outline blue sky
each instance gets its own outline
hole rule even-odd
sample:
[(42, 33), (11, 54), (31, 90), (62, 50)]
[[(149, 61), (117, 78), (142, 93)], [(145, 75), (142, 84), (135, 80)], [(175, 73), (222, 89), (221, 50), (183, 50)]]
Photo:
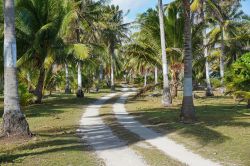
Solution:
[[(125, 12), (129, 10), (130, 10), (129, 14), (126, 16), (124, 21), (126, 22), (130, 22), (134, 20), (139, 13), (143, 13), (145, 11), (149, 8), (154, 8), (157, 4), (157, 0), (112, 0), (112, 3), (120, 6), (124, 11)], [(246, 0), (242, 2), (243, 10), (243, 11), (249, 15), (250, 15), (250, 0)], [(163, 3), (168, 3), (172, 1), (173, 0), (163, 0)]]

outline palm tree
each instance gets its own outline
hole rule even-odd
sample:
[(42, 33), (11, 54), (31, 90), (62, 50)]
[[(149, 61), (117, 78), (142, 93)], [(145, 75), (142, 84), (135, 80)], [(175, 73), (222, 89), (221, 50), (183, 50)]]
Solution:
[(5, 0), (4, 3), (4, 83), (5, 81), (4, 88), (4, 103), (3, 126), (3, 131), (5, 135), (31, 135), (28, 124), (24, 115), (20, 109), (18, 93), (17, 77), (17, 73), (16, 62), (17, 56), (15, 30), (15, 21), (14, 4), (14, 0)]
[(163, 79), (163, 91), (162, 104), (165, 106), (170, 106), (172, 103), (172, 99), (170, 91), (168, 76), (168, 66), (166, 52), (166, 46), (165, 35), (164, 20), (164, 16), (163, 9), (162, 0), (158, 0), (159, 15), (160, 29), (161, 43), (162, 57), (162, 61)]
[(205, 60), (205, 69), (206, 83), (207, 87), (206, 92), (206, 96), (213, 96), (212, 88), (210, 78), (210, 69), (208, 59), (209, 52), (208, 51), (208, 40), (209, 42), (207, 35), (207, 30), (205, 16), (206, 18), (205, 8), (206, 4), (204, 0), (196, 0), (192, 3), (191, 8), (194, 12), (195, 11), (199, 9), (200, 9), (200, 15), (201, 21), (204, 25), (205, 26), (202, 32), (203, 38), (203, 52)]
[(226, 2), (228, 3), (222, 2), (218, 2), (210, 0), (207, 1), (210, 11), (210, 12), (215, 21), (218, 23), (220, 30), (220, 47), (221, 51), (220, 58), (220, 62), (219, 67), (220, 65), (220, 71), (221, 83), (222, 87), (221, 90), (223, 94), (224, 92), (224, 82), (223, 84), (224, 76), (224, 72), (226, 56), (226, 43), (225, 43), (227, 39), (226, 38), (227, 31), (230, 31), (227, 29), (233, 28), (234, 30), (234, 26), (230, 26), (234, 20), (236, 20), (242, 17), (243, 13), (242, 11), (238, 11), (238, 10), (240, 7), (240, 0), (233, 0)]
[(119, 9), (119, 6), (110, 5), (112, 6), (106, 6), (104, 13), (103, 12), (104, 17), (103, 18), (104, 24), (103, 29), (101, 34), (101, 38), (104, 44), (108, 50), (108, 54), (110, 55), (110, 77), (111, 87), (111, 91), (114, 91), (115, 89), (114, 72), (115, 74), (115, 64), (116, 56), (115, 51), (120, 44), (121, 44), (121, 40), (126, 37), (126, 33), (128, 30), (128, 25), (130, 24), (123, 23), (123, 11)]
[[(17, 27), (18, 41), (22, 42), (23, 52), (24, 52), (21, 56), (18, 61), (18, 66), (26, 66), (28, 65), (33, 68), (39, 70), (38, 78), (37, 79), (35, 89), (32, 90), (32, 93), (37, 96), (36, 103), (41, 103), (43, 95), (44, 83), (46, 71), (51, 66), (58, 55), (55, 53), (61, 49), (60, 43), (61, 43), (58, 33), (60, 29), (63, 18), (65, 13), (62, 7), (62, 1), (58, 0), (46, 0), (42, 1), (38, 0), (27, 0), (23, 1), (19, 0), (17, 2)], [(45, 7), (48, 10), (44, 10)]]
[(193, 96), (192, 74), (192, 55), (191, 32), (190, 13), (190, 4), (189, 0), (183, 0), (184, 16), (185, 19), (184, 24), (185, 22), (184, 31), (184, 88), (182, 105), (180, 117), (182, 122), (187, 123), (192, 123), (194, 120), (195, 122), (195, 110), (193, 100)]

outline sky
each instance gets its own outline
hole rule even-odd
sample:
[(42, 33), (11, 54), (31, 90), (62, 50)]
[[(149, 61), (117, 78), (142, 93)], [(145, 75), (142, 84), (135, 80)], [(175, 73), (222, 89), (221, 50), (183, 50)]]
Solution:
[[(128, 9), (130, 11), (126, 16), (124, 19), (124, 22), (130, 22), (134, 21), (137, 15), (144, 12), (145, 11), (149, 8), (155, 8), (157, 4), (157, 0), (112, 0), (111, 3), (118, 5), (123, 9), (124, 13), (127, 13)], [(246, 0), (242, 2), (242, 10), (249, 15), (250, 15), (250, 0)], [(165, 4), (170, 2), (173, 0), (163, 0), (164, 5)]]

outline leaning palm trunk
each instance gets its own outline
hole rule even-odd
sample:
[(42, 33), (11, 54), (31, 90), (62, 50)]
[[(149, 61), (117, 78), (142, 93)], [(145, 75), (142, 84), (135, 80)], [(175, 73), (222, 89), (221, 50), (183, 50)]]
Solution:
[(190, 4), (189, 0), (183, 0), (184, 10), (185, 23), (184, 30), (184, 77), (184, 89), (182, 105), (180, 117), (182, 122), (186, 123), (190, 123), (194, 121), (195, 121), (195, 111), (193, 101), (192, 88), (193, 90), (192, 81), (192, 54), (191, 37), (191, 33), (190, 14)]
[(166, 43), (165, 39), (164, 22), (164, 18), (163, 9), (162, 0), (158, 0), (159, 12), (160, 30), (161, 41), (162, 57), (163, 81), (163, 91), (162, 104), (165, 106), (170, 106), (172, 103), (172, 99), (170, 91), (168, 76), (168, 70), (166, 54)]
[(65, 92), (66, 94), (70, 94), (71, 92), (70, 85), (69, 76), (68, 65), (66, 62), (65, 66), (65, 70), (66, 82)]
[(23, 113), (21, 112), (19, 103), (18, 90), (17, 80), (16, 71), (17, 73), (16, 64), (16, 47), (15, 28), (14, 23), (15, 19), (14, 14), (14, 0), (5, 0), (4, 3), (4, 83), (5, 81), (4, 88), (4, 103), (3, 126), (3, 131), (6, 136), (13, 135), (30, 135), (29, 126)]
[(78, 82), (77, 97), (79, 98), (83, 98), (84, 96), (84, 94), (82, 88), (82, 76), (81, 69), (82, 65), (80, 61), (78, 63)]
[(221, 49), (220, 64), (220, 69), (221, 85), (221, 92), (224, 93), (224, 85), (223, 81), (224, 77), (224, 66), (225, 50), (224, 35), (224, 29), (222, 25), (221, 28)]

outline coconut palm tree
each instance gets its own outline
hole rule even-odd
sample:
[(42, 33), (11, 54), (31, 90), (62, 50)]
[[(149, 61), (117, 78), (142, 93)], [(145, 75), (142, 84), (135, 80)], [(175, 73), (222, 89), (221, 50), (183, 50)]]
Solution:
[(24, 115), (20, 109), (18, 93), (17, 76), (16, 60), (17, 60), (16, 40), (15, 31), (15, 17), (14, 0), (5, 0), (4, 3), (4, 83), (5, 81), (4, 88), (4, 103), (3, 126), (3, 131), (5, 135), (30, 135), (31, 133), (29, 129), (29, 126)]
[(59, 36), (58, 38), (58, 33), (60, 29), (63, 18), (65, 13), (62, 7), (62, 0), (46, 0), (42, 1), (38, 0), (27, 0), (23, 1), (19, 0), (17, 2), (17, 27), (18, 41), (22, 42), (23, 52), (24, 52), (21, 56), (18, 61), (18, 65), (20, 67), (29, 65), (35, 69), (39, 70), (39, 72), (35, 88), (32, 93), (37, 96), (36, 103), (41, 103), (43, 95), (44, 82), (46, 73), (46, 67), (51, 66), (56, 58), (56, 51), (60, 51), (60, 47), (61, 42)]
[(185, 25), (184, 28), (184, 88), (182, 105), (180, 117), (182, 122), (186, 123), (190, 123), (194, 121), (195, 121), (195, 110), (193, 100), (193, 93), (192, 74), (192, 47), (191, 32), (190, 13), (190, 1), (188, 0), (183, 0), (184, 16), (185, 19), (184, 20)]
[(159, 15), (160, 29), (161, 43), (162, 57), (162, 61), (163, 79), (163, 91), (162, 104), (165, 106), (170, 106), (172, 103), (172, 99), (170, 91), (169, 81), (168, 76), (168, 67), (166, 51), (165, 31), (164, 24), (164, 16), (163, 9), (162, 0), (158, 0)]
[(123, 11), (119, 9), (119, 6), (110, 5), (112, 6), (107, 6), (103, 12), (103, 29), (101, 34), (101, 38), (104, 44), (108, 50), (108, 54), (110, 55), (110, 77), (111, 87), (111, 91), (114, 91), (115, 89), (114, 72), (115, 74), (115, 60), (116, 58), (115, 51), (120, 44), (121, 46), (121, 41), (122, 39), (127, 37), (126, 34), (128, 30), (129, 23), (123, 23)]
[(210, 78), (210, 68), (208, 60), (209, 51), (208, 46), (208, 42), (209, 40), (207, 36), (207, 29), (206, 22), (207, 24), (206, 17), (206, 2), (203, 0), (196, 0), (192, 2), (191, 8), (194, 12), (195, 11), (199, 10), (199, 15), (201, 23), (205, 25), (204, 26), (202, 33), (203, 39), (203, 52), (205, 60), (205, 67), (206, 85), (207, 85), (206, 92), (206, 96), (213, 96), (212, 88)]

